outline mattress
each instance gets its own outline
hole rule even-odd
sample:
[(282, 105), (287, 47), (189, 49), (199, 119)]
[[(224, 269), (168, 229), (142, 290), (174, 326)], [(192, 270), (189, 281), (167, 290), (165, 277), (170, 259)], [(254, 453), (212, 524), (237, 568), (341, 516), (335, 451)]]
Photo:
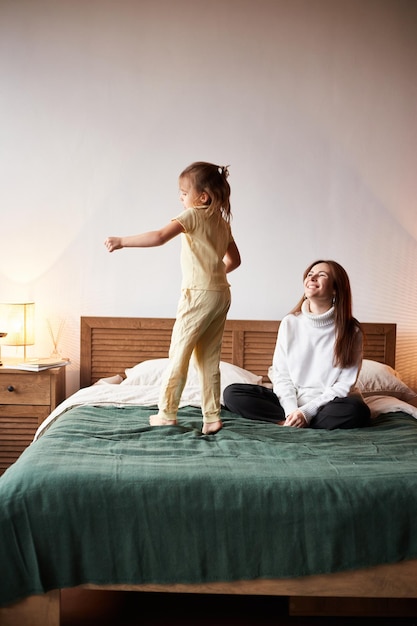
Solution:
[(0, 604), (7, 604), (29, 595), (82, 584), (200, 583), (268, 578), (287, 578), (355, 569), (417, 557), (417, 421), (403, 412), (386, 413), (373, 420), (368, 429), (329, 431), (289, 428), (246, 420), (223, 409), (223, 429), (213, 436), (201, 434), (201, 409), (187, 405), (180, 409), (177, 426), (149, 427), (149, 417), (156, 408), (131, 404), (85, 404), (70, 406), (55, 418), (0, 479)]

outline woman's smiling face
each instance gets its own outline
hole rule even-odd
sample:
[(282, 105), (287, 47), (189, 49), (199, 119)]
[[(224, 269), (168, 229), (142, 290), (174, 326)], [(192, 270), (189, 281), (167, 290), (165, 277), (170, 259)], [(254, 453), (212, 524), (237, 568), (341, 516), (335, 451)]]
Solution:
[(331, 302), (334, 294), (333, 279), (331, 275), (331, 271), (329, 265), (326, 263), (319, 263), (314, 265), (307, 274), (304, 283), (304, 292), (306, 297), (310, 300), (314, 299)]

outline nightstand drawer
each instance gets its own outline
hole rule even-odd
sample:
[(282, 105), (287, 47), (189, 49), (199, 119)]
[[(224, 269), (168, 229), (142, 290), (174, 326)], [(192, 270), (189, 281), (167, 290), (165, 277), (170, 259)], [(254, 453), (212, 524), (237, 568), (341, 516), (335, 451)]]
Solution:
[(49, 376), (44, 376), (39, 373), (30, 373), (30, 376), (27, 373), (13, 372), (3, 373), (0, 379), (0, 404), (15, 404), (22, 405), (26, 404), (35, 405), (49, 405), (51, 396), (51, 382)]
[(14, 462), (31, 442), (38, 427), (41, 423), (65, 398), (65, 367), (54, 368), (36, 372), (0, 367), (0, 475)]

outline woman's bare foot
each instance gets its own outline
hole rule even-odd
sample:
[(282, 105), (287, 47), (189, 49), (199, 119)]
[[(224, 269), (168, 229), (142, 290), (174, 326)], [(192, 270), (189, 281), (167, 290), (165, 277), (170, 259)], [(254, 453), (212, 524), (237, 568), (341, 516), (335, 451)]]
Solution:
[(217, 432), (221, 429), (223, 425), (221, 420), (218, 420), (218, 421), (210, 423), (203, 423), (203, 427), (202, 430), (203, 434), (213, 434)]
[(158, 414), (150, 416), (149, 421), (150, 425), (153, 426), (166, 426), (164, 425), (174, 426), (177, 424), (177, 420), (167, 420), (161, 417)]

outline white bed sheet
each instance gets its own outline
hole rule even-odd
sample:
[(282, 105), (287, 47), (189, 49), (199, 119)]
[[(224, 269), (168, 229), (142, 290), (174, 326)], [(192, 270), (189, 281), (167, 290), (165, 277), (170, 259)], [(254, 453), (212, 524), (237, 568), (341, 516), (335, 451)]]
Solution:
[[(81, 389), (73, 394), (56, 407), (37, 429), (34, 437), (34, 441), (43, 434), (52, 423), (63, 413), (73, 407), (83, 405), (110, 405), (117, 406), (130, 405), (153, 406), (158, 404), (160, 385), (125, 385), (105, 383), (100, 383)], [(394, 397), (382, 395), (377, 395), (364, 398), (371, 410), (371, 416), (373, 420), (380, 414), (391, 412), (403, 412), (417, 419), (417, 408)], [(179, 407), (188, 406), (201, 407), (199, 387), (187, 385), (184, 390)]]
[[(44, 420), (35, 433), (34, 440), (41, 436), (50, 425), (63, 413), (72, 407), (84, 405), (112, 405), (116, 406), (131, 405), (151, 406), (157, 405), (160, 391), (160, 385), (120, 385), (106, 383), (108, 384), (96, 384), (79, 390), (70, 396), (55, 408), (49, 416)], [(180, 407), (187, 406), (201, 406), (200, 399), (200, 388), (187, 386), (181, 398)]]

